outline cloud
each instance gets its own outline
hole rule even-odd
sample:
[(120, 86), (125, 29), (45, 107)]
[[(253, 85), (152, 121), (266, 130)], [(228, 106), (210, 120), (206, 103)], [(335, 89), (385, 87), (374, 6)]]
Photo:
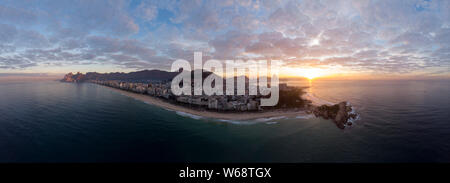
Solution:
[(142, 43), (140, 41), (127, 39), (121, 39), (105, 37), (97, 36), (88, 37), (86, 41), (89, 48), (88, 51), (94, 54), (99, 55), (103, 55), (111, 53), (119, 53), (119, 52), (124, 54), (137, 56), (141, 59), (145, 60), (155, 55), (155, 51), (147, 47)]
[(387, 1), (365, 0), (348, 0), (338, 1), (332, 0), (272, 1), (268, 0), (256, 1), (205, 1), (201, 0), (189, 1), (131, 1), (127, 0), (99, 1), (82, 0), (78, 1), (32, 1), (0, 1), (0, 70), (31, 69), (41, 66), (58, 65), (62, 67), (69, 67), (79, 64), (99, 64), (128, 69), (138, 69), (153, 68), (168, 69), (172, 60), (179, 59), (192, 60), (194, 51), (203, 51), (205, 58), (226, 59), (281, 59), (290, 67), (310, 66), (325, 67), (333, 65), (355, 72), (406, 73), (422, 72), (437, 73), (436, 68), (448, 66), (450, 55), (450, 1), (407, 0)]
[(157, 16), (158, 12), (158, 8), (156, 6), (152, 5), (147, 2), (141, 2), (141, 4), (136, 8), (136, 12), (137, 16), (145, 20), (146, 21), (150, 21), (154, 20)]
[(239, 56), (244, 52), (244, 48), (245, 48), (250, 45), (252, 41), (256, 38), (256, 36), (241, 32), (234, 31), (230, 31), (218, 37), (217, 37), (209, 42), (209, 43), (215, 50), (215, 54), (214, 56), (221, 59), (226, 59), (224, 58), (232, 59), (237, 57), (235, 56)]
[(23, 69), (29, 67), (35, 66), (37, 65), (36, 63), (20, 57), (16, 56), (0, 56), (0, 68), (5, 69)]
[(302, 26), (309, 23), (311, 18), (307, 16), (300, 11), (298, 11), (297, 7), (298, 5), (294, 3), (292, 1), (286, 5), (286, 7), (279, 8), (268, 17), (268, 25), (274, 30), (285, 33), (286, 34), (294, 35), (299, 34), (298, 31)]
[(6, 24), (1, 24), (0, 22), (0, 42), (4, 44), (4, 43), (8, 43), (12, 42), (17, 34), (17, 30), (14, 26)]
[(186, 3), (189, 2), (196, 2), (194, 1), (183, 1), (182, 8), (180, 8), (181, 11), (175, 19), (173, 19), (173, 22), (177, 23), (181, 23), (188, 28), (204, 30), (216, 30), (221, 27), (221, 26), (218, 13), (212, 9), (196, 3)]
[(22, 9), (17, 8), (8, 6), (4, 6), (0, 4), (0, 22), (12, 23), (21, 24), (27, 24), (36, 21), (36, 14), (33, 12)]

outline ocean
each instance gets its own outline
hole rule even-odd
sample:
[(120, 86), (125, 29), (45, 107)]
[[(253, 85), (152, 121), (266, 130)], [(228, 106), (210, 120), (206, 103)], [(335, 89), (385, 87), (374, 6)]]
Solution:
[(349, 101), (361, 116), (351, 127), (341, 130), (331, 121), (309, 116), (299, 116), (295, 118), (281, 118), (259, 119), (247, 122), (203, 118), (179, 112), (162, 109), (120, 94), (105, 87), (87, 83), (79, 84), (63, 83), (54, 81), (0, 83), (0, 162), (189, 162), (285, 162), (289, 163), (306, 162), (450, 162), (450, 81), (322, 81), (302, 82), (290, 81), (288, 85), (309, 86), (308, 92), (321, 99), (331, 102)]

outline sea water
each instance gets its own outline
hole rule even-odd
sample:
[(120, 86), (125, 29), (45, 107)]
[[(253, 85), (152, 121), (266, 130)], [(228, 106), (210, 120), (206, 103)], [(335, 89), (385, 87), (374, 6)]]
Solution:
[(259, 119), (251, 121), (241, 121), (210, 119), (179, 112), (166, 110), (120, 94), (106, 87), (87, 83), (81, 84), (63, 83), (55, 81), (30, 82), (0, 83), (0, 162), (450, 162), (450, 116), (449, 81), (323, 81), (301, 82), (292, 81), (288, 85), (309, 86), (308, 92), (321, 99), (331, 102), (349, 101), (361, 117), (351, 127), (341, 130), (331, 121), (303, 115), (291, 118), (283, 118)]

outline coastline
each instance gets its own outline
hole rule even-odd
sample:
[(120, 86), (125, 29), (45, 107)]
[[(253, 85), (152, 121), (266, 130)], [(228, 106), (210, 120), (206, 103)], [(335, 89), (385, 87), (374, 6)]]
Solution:
[(337, 104), (329, 101), (327, 101), (317, 97), (312, 93), (306, 92), (308, 93), (306, 93), (301, 97), (306, 100), (311, 101), (311, 104), (314, 106), (329, 105), (333, 105)]
[(218, 119), (225, 120), (237, 120), (241, 121), (248, 120), (252, 120), (264, 118), (281, 117), (281, 116), (286, 117), (292, 117), (294, 118), (300, 116), (304, 116), (309, 115), (303, 110), (278, 110), (258, 112), (237, 112), (223, 113), (204, 110), (198, 110), (170, 103), (158, 98), (141, 94), (131, 92), (111, 87), (103, 86), (114, 91), (126, 96), (139, 100), (148, 104), (152, 105), (166, 109), (198, 116), (208, 118)]

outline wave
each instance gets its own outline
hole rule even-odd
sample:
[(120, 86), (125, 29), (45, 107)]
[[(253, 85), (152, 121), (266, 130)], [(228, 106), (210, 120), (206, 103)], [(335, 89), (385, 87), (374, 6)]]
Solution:
[(349, 126), (346, 124), (351, 123), (352, 126), (355, 125), (355, 122), (361, 119), (360, 114), (356, 112), (356, 110), (354, 106), (351, 106), (351, 104), (349, 103), (351, 102), (347, 102), (346, 105), (351, 107), (351, 111), (347, 113), (349, 114), (347, 115), (355, 115), (355, 117), (354, 118), (350, 118), (346, 121), (349, 123), (345, 124), (345, 126)]
[(237, 125), (251, 125), (256, 124), (259, 122), (253, 121), (243, 121), (233, 120), (221, 119), (217, 119), (217, 121), (222, 122), (224, 122)]
[(288, 118), (285, 116), (276, 116), (278, 117), (263, 118), (256, 119), (253, 121), (262, 122), (268, 122), (273, 120), (286, 119)]
[(310, 119), (316, 117), (312, 114), (305, 114), (307, 115), (302, 115), (294, 117), (297, 119)]
[(195, 115), (179, 111), (176, 111), (176, 115), (177, 114), (181, 116), (192, 118), (198, 120), (204, 118), (201, 116)]
[[(211, 118), (207, 118), (214, 121), (215, 121), (228, 123), (236, 125), (246, 125), (263, 124), (274, 125), (272, 124), (277, 124), (280, 122), (277, 120), (294, 119), (310, 119), (315, 117), (314, 115), (310, 114), (304, 114), (306, 115), (301, 115), (294, 117), (279, 116), (266, 118), (261, 118), (249, 120), (233, 120), (227, 119)], [(201, 119), (205, 119), (205, 117), (200, 116), (187, 113), (179, 111), (174, 111), (179, 115), (185, 117), (187, 117), (198, 120)]]
[(270, 125), (271, 124), (277, 124), (279, 122), (269, 122), (265, 123)]
[(270, 125), (279, 123), (276, 121), (272, 121), (272, 120), (283, 119), (287, 119), (286, 117), (282, 116), (281, 117), (263, 118), (252, 120), (234, 120), (220, 119), (216, 119), (217, 121), (224, 122), (236, 125), (249, 125), (262, 124), (266, 124)]
[(177, 111), (170, 109), (166, 108), (162, 108), (164, 109), (171, 112), (175, 112)]

